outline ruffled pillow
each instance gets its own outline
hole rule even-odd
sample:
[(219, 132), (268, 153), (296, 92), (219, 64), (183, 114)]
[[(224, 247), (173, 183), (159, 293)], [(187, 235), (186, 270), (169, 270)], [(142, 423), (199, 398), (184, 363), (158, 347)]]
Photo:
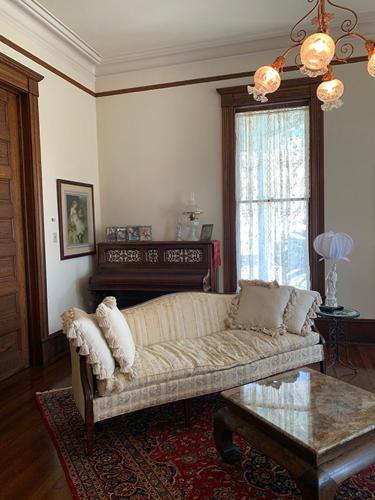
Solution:
[(118, 363), (120, 368), (120, 372), (134, 376), (132, 369), (135, 357), (135, 344), (132, 336), (131, 331), (125, 318), (117, 307), (116, 299), (113, 297), (106, 297), (96, 310), (96, 318), (98, 323), (102, 330), (113, 356)]
[(303, 336), (306, 336), (310, 333), (313, 322), (317, 315), (316, 313), (323, 302), (319, 293), (315, 291), (298, 289), (291, 287), (284, 287), (291, 290), (291, 300), (289, 304), (285, 319), (285, 325), (288, 332)]
[(229, 329), (254, 330), (259, 331), (274, 337), (286, 332), (285, 320), (284, 319), (291, 297), (291, 290), (287, 287), (280, 287), (276, 281), (271, 282), (267, 282), (259, 280), (242, 280), (239, 282), (240, 288), (240, 292), (233, 300), (226, 320), (226, 324)]
[(104, 337), (95, 319), (95, 315), (90, 315), (83, 311), (77, 308), (72, 308), (62, 314), (61, 317), (63, 324), (63, 332), (67, 337), (72, 345), (79, 348), (79, 354), (88, 357), (88, 361), (92, 368), (93, 374), (100, 380), (109, 379), (113, 377), (115, 368), (115, 362)]

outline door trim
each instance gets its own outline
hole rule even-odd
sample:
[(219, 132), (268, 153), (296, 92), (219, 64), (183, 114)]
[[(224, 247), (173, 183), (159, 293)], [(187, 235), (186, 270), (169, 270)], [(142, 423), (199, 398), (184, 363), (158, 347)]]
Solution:
[(48, 320), (47, 297), (45, 253), (43, 202), (38, 100), (39, 93), (38, 84), (44, 77), (14, 60), (0, 53), (0, 86), (6, 90), (16, 93), (19, 97), (21, 152), (21, 190), (23, 202), (23, 213), (25, 244), (26, 295), (28, 314), (28, 328), (30, 359), (30, 365), (43, 364), (42, 341), (48, 337)]

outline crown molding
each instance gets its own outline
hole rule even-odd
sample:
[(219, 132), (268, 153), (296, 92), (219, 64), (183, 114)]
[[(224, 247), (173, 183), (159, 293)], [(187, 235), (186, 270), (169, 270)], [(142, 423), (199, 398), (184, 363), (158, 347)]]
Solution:
[(36, 0), (12, 0), (21, 6), (24, 10), (32, 15), (46, 27), (54, 33), (61, 39), (85, 56), (91, 63), (99, 64), (102, 60), (102, 55), (87, 43), (77, 34), (55, 16)]
[[(51, 24), (47, 24), (46, 19), (37, 14), (33, 14), (28, 5), (32, 0), (1, 0), (0, 30), (2, 37), (2, 43), (21, 53), (26, 52), (33, 55), (32, 59), (39, 64), (37, 59), (45, 63), (41, 64), (47, 69), (54, 66), (58, 60), (58, 66), (55, 71), (68, 75), (71, 80), (75, 80), (79, 86), (93, 89), (95, 85), (95, 70), (97, 63), (92, 58), (85, 54), (55, 30), (51, 28)], [(38, 2), (32, 2), (35, 6)]]
[[(153, 68), (183, 64), (221, 58), (245, 55), (272, 50), (282, 50), (291, 45), (289, 34), (284, 31), (273, 31), (250, 37), (248, 33), (233, 37), (222, 38), (201, 43), (141, 51), (110, 57), (103, 57), (101, 63), (96, 66), (96, 76), (106, 76)], [(369, 12), (360, 16), (367, 21), (359, 23), (361, 32), (370, 37), (375, 33), (375, 12)], [(332, 36), (338, 36), (340, 32), (338, 27), (344, 18), (337, 17), (336, 22), (337, 26), (332, 29)]]
[(248, 34), (235, 37), (217, 39), (209, 42), (187, 45), (162, 48), (139, 52), (135, 52), (113, 57), (104, 57), (101, 63), (96, 68), (96, 77), (104, 76), (124, 73), (146, 69), (196, 62), (227, 57), (236, 56), (276, 49), (284, 47), (288, 44), (288, 38), (284, 33), (278, 32), (263, 34), (262, 37), (249, 37)]
[[(194, 44), (139, 51), (111, 57), (104, 57), (51, 13), (36, 0), (2, 0), (2, 15), (0, 19), (0, 29), (3, 28), (3, 35), (7, 36), (8, 27), (12, 27), (8, 38), (14, 39), (14, 28), (23, 46), (33, 46), (33, 51), (37, 51), (42, 58), (47, 61), (53, 59), (58, 60), (60, 65), (58, 69), (72, 74), (73, 78), (92, 88), (96, 78), (152, 68), (159, 68), (216, 59), (248, 55), (261, 52), (275, 51), (275, 55), (291, 44), (287, 30), (269, 32), (249, 37), (248, 33), (233, 37), (228, 37)], [(371, 34), (375, 33), (375, 11), (360, 14), (360, 17), (360, 31), (371, 39)], [(332, 28), (332, 36), (337, 36), (340, 31), (336, 28)], [(340, 25), (341, 18), (337, 16), (335, 25)], [(30, 45), (27, 40), (33, 41)]]

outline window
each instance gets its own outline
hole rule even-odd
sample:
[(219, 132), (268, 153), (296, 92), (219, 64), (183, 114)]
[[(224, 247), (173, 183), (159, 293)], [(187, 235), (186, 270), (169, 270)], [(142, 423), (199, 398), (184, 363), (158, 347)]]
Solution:
[(221, 97), (222, 115), (223, 167), (223, 240), (224, 292), (235, 292), (239, 279), (258, 278), (267, 280), (276, 279), (283, 284), (290, 284), (304, 288), (311, 288), (324, 293), (324, 267), (312, 247), (313, 239), (324, 230), (324, 152), (323, 113), (316, 95), (317, 83), (307, 79), (285, 80), (279, 90), (271, 95), (268, 103), (260, 103), (250, 100), (245, 86), (217, 89)]
[(303, 106), (294, 108), (241, 112), (235, 114), (236, 152), (236, 247), (237, 273), (238, 279), (250, 279), (277, 280), (280, 284), (291, 285), (306, 289), (310, 287), (309, 244), (309, 207), (310, 187), (309, 164), (309, 106)]

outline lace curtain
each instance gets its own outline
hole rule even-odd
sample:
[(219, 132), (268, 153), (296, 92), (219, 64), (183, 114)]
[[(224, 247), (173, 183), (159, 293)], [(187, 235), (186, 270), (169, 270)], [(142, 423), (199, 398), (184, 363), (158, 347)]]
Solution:
[(251, 279), (276, 280), (281, 284), (291, 285), (306, 289), (310, 287), (308, 231), (308, 219), (310, 190), (309, 181), (309, 107), (300, 107), (263, 111), (236, 113), (236, 142), (237, 264), (238, 279)]

